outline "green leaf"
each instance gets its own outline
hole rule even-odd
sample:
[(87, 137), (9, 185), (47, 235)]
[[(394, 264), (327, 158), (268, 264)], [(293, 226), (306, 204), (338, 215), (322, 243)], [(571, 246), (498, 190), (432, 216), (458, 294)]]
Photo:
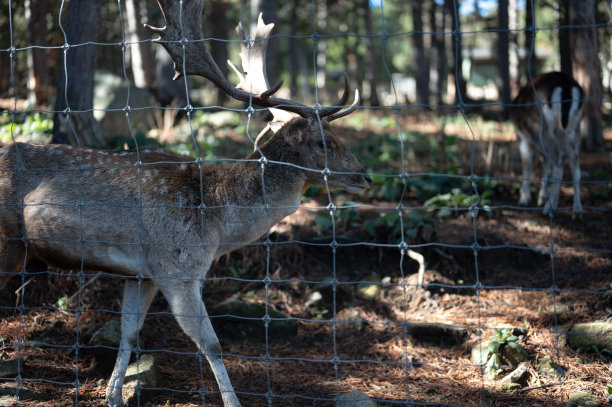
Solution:
[(67, 310), (69, 307), (69, 297), (66, 295), (64, 295), (58, 299), (54, 305), (57, 308), (61, 310)]

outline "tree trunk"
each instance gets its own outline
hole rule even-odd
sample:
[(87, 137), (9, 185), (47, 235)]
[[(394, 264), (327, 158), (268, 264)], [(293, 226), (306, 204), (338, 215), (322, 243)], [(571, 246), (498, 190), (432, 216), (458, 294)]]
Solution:
[(508, 8), (509, 24), (509, 68), (510, 94), (514, 95), (518, 93), (519, 85), (519, 63), (517, 30), (518, 28), (518, 9), (517, 0), (509, 0)]
[(432, 5), (432, 14), (435, 18), (432, 18), (432, 25), (434, 33), (433, 40), (436, 51), (436, 69), (437, 73), (436, 92), (436, 101), (438, 105), (442, 105), (444, 102), (448, 66), (445, 35), (441, 34), (445, 31), (446, 25), (446, 7), (440, 7), (435, 1)]
[[(66, 40), (69, 45), (65, 50), (64, 61), (61, 65), (54, 111), (53, 143), (68, 143), (80, 146), (96, 146), (101, 147), (106, 144), (106, 136), (100, 125), (93, 117), (91, 110), (93, 106), (94, 76), (96, 65), (96, 45), (75, 45), (96, 41), (98, 32), (101, 0), (71, 0), (68, 6), (68, 10), (64, 25)], [(70, 114), (64, 115), (66, 108), (70, 108)]]
[(9, 53), (3, 52), (0, 55), (0, 97), (7, 97), (9, 93), (10, 87), (10, 71), (11, 59)]
[(297, 41), (294, 36), (297, 34), (298, 20), (298, 12), (297, 12), (299, 3), (298, 0), (292, 0), (292, 6), (290, 12), (290, 36), (289, 62), (290, 84), (290, 98), (297, 100), (298, 98), (298, 66), (297, 45)]
[[(49, 84), (49, 76), (47, 72), (47, 63), (46, 50), (39, 48), (31, 48), (28, 52), (27, 65), (28, 63), (28, 101), (39, 106), (46, 105), (47, 101), (47, 92)], [(47, 30), (45, 18), (48, 10), (48, 2), (44, 0), (25, 0), (25, 15), (28, 27), (27, 32), (28, 45), (39, 46), (46, 45), (47, 37)]]
[[(189, 86), (189, 77), (183, 77), (177, 80), (173, 80), (175, 72), (174, 67), (174, 62), (166, 50), (160, 45), (156, 43), (155, 52), (155, 77), (153, 85), (152, 92), (159, 104), (163, 106), (174, 105), (172, 106), (185, 107), (187, 103), (185, 80)], [(163, 26), (166, 24), (160, 15), (160, 20), (155, 26)]]
[(603, 148), (602, 114), (601, 107), (603, 96), (603, 90), (600, 65), (597, 32), (595, 26), (595, 10), (593, 0), (569, 0), (569, 23), (571, 27), (569, 33), (573, 76), (585, 91), (585, 100), (584, 115), (581, 125), (581, 131), (584, 136), (585, 147), (588, 149)]
[(526, 1), (525, 25), (526, 29), (525, 34), (525, 44), (524, 46), (527, 53), (527, 61), (525, 69), (526, 69), (525, 74), (527, 78), (533, 78), (538, 73), (536, 56), (535, 51), (535, 42), (534, 30), (536, 26), (535, 14), (533, 8), (533, 4), (530, 0)]
[(374, 38), (374, 32), (372, 24), (372, 15), (369, 0), (363, 0), (362, 2), (365, 13), (366, 37), (365, 73), (366, 81), (369, 83), (370, 89), (369, 101), (371, 106), (377, 106), (380, 104), (377, 92), (377, 73), (376, 52)]
[(150, 89), (153, 86), (154, 78), (153, 64), (154, 58), (151, 42), (147, 41), (151, 37), (149, 32), (145, 29), (144, 24), (149, 22), (147, 4), (144, 0), (126, 0), (125, 5), (126, 5), (127, 35), (127, 40), (131, 43), (129, 48), (131, 59), (131, 67), (134, 79), (134, 83), (137, 87)]
[(455, 88), (455, 102), (458, 103), (461, 101), (465, 102), (466, 96), (466, 88), (467, 88), (463, 73), (463, 62), (460, 31), (460, 18), (459, 14), (460, 0), (445, 0), (445, 4), (451, 16), (453, 33), (452, 37), (453, 61), (453, 73)]
[[(226, 13), (227, 5), (221, 0), (210, 1), (210, 12), (208, 25), (211, 31), (210, 35), (214, 39), (210, 41), (210, 51), (213, 59), (220, 69), (224, 77), (227, 77), (228, 71), (228, 64), (227, 66), (228, 54), (227, 43), (225, 39), (230, 38), (229, 34), (230, 28)], [(226, 99), (225, 93), (217, 89), (217, 105), (222, 106)]]
[(499, 0), (498, 5), (498, 28), (499, 26), (498, 39), (497, 79), (500, 101), (504, 104), (508, 104), (511, 100), (510, 77), (510, 72), (509, 65), (510, 61), (509, 44), (509, 25), (508, 0)]
[[(322, 38), (318, 38), (316, 45), (317, 49), (316, 50), (316, 86), (321, 89), (325, 89), (326, 79), (326, 53), (327, 45), (326, 40)], [(316, 31), (319, 33), (325, 33), (327, 26), (327, 19), (328, 15), (327, 8), (327, 0), (322, 0), (318, 2), (318, 8), (316, 13), (317, 23)]]
[[(573, 71), (572, 66), (572, 54), (570, 40), (570, 29), (565, 28), (559, 29), (558, 33), (560, 66), (560, 71), (571, 76)], [(570, 22), (569, 18), (570, 0), (559, 0), (558, 4), (559, 8), (557, 11), (558, 13), (558, 26), (567, 26)]]
[(420, 0), (412, 0), (412, 13), (414, 33), (413, 34), (413, 42), (415, 53), (416, 68), (414, 73), (416, 82), (416, 103), (423, 106), (427, 106), (429, 102), (429, 60), (425, 52), (425, 48), (423, 32), (423, 2)]

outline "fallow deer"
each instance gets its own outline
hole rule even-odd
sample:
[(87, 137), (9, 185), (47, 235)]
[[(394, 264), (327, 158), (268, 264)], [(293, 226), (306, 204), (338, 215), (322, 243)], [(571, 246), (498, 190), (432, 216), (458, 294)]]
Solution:
[(523, 178), (520, 194), (519, 205), (527, 205), (531, 199), (530, 182), (535, 151), (540, 153), (542, 160), (542, 181), (537, 202), (538, 206), (544, 205), (542, 212), (546, 215), (553, 213), (557, 208), (563, 173), (564, 158), (568, 158), (572, 178), (574, 194), (573, 199), (573, 218), (582, 217), (582, 208), (580, 198), (580, 183), (581, 173), (579, 163), (580, 142), (579, 125), (582, 116), (584, 92), (580, 86), (571, 76), (558, 72), (549, 72), (535, 77), (532, 82), (522, 88), (512, 103), (510, 117), (515, 126), (520, 143), (520, 150), (523, 172)]
[(281, 83), (270, 89), (265, 78), (265, 51), (272, 24), (266, 25), (260, 20), (255, 40), (247, 40), (241, 25), (243, 69), (239, 86), (234, 88), (222, 75), (204, 45), (201, 28), (202, 0), (158, 0), (166, 23), (164, 28), (148, 28), (160, 34), (159, 42), (168, 50), (175, 62), (176, 78), (186, 73), (207, 77), (227, 94), (240, 101), (274, 109), (276, 121), (286, 111), (297, 115), (287, 122), (269, 124), (276, 132), (244, 160), (218, 165), (157, 149), (140, 148), (135, 151), (99, 151), (60, 145), (38, 145), (14, 143), (0, 150), (0, 288), (13, 276), (25, 270), (28, 260), (37, 259), (56, 267), (99, 271), (126, 276), (121, 312), (121, 342), (113, 372), (107, 384), (107, 401), (110, 406), (122, 405), (122, 387), (129, 358), (149, 307), (158, 289), (164, 295), (180, 326), (207, 358), (216, 379), (225, 406), (240, 406), (223, 362), (221, 348), (202, 299), (201, 286), (213, 261), (222, 255), (260, 238), (275, 224), (298, 209), (303, 192), (312, 184), (356, 192), (369, 188), (372, 181), (364, 169), (333, 132), (329, 122), (353, 111), (358, 103), (358, 92), (353, 104), (346, 107), (347, 81), (343, 98), (335, 106), (316, 109), (274, 96)]

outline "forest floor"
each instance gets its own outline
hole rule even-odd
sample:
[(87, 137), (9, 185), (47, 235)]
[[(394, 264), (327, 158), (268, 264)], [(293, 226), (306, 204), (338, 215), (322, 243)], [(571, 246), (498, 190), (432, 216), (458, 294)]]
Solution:
[[(322, 222), (329, 201), (325, 192), (309, 193), (301, 209), (273, 229), (269, 263), (264, 245), (248, 246), (218, 260), (208, 274), (214, 278), (204, 286), (204, 297), (209, 308), (229, 298), (264, 303), (298, 320), (298, 331), (292, 338), (254, 335), (243, 339), (218, 330), (226, 364), (233, 384), (244, 406), (268, 406), (268, 393), (273, 406), (333, 406), (336, 395), (360, 389), (382, 406), (393, 406), (411, 398), (417, 405), (566, 407), (570, 393), (580, 390), (596, 395), (604, 405), (612, 378), (609, 350), (576, 350), (566, 345), (561, 334), (572, 323), (604, 320), (612, 318), (612, 218), (610, 188), (612, 181), (612, 130), (606, 129), (606, 151), (582, 153), (581, 162), (585, 183), (582, 187), (583, 219), (571, 219), (571, 186), (563, 185), (559, 212), (552, 218), (542, 216), (540, 208), (518, 208), (516, 180), (497, 179), (488, 198), (489, 211), (480, 210), (475, 220), (466, 209), (440, 217), (436, 211), (421, 211), (430, 219), (414, 227), (413, 249), (426, 256), (425, 287), (414, 285), (418, 264), (403, 256), (393, 239), (395, 226), (378, 222), (382, 213), (395, 214), (399, 199), (390, 199), (389, 193), (355, 196), (333, 193), (335, 203), (358, 202), (350, 216), (340, 214), (334, 231)], [(115, 356), (105, 360), (84, 348), (75, 353), (75, 344), (86, 344), (93, 331), (109, 319), (119, 319), (121, 279), (102, 276), (81, 290), (82, 312), (54, 307), (60, 297), (79, 293), (78, 271), (27, 275), (28, 285), (16, 296), (22, 279), (13, 279), (0, 299), (0, 357), (24, 359), (19, 386), (22, 406), (102, 405)], [(143, 352), (155, 354), (163, 382), (160, 389), (146, 393), (146, 406), (222, 405), (209, 365), (197, 356), (195, 345), (182, 333), (161, 296), (156, 297), (139, 338)], [(427, 143), (438, 144), (443, 126), (410, 117), (399, 118), (402, 131), (427, 135), (415, 147), (407, 137), (405, 167), (409, 173), (430, 172), (432, 166), (465, 175), (493, 174), (503, 177), (519, 176), (518, 155), (507, 132), (473, 125), (474, 141), (468, 128), (446, 123), (443, 133), (457, 136), (443, 151), (423, 148)], [(509, 326), (524, 330), (518, 342), (528, 353), (529, 380), (524, 390), (505, 392), (498, 389), (499, 379), (492, 379), (470, 360), (472, 346), (495, 337), (495, 328)], [(424, 341), (409, 334), (407, 330), (414, 323), (439, 323), (468, 328), (469, 336), (458, 343)], [(375, 137), (382, 129), (365, 126), (366, 130), (342, 129), (338, 132), (360, 159), (369, 153), (382, 155), (383, 143)], [(305, 305), (312, 292), (334, 276), (341, 282), (335, 300), (314, 310)], [(358, 284), (374, 275), (383, 282), (373, 300), (357, 296)], [(541, 374), (535, 366), (548, 355), (562, 368), (563, 376), (554, 379)], [(401, 169), (400, 151), (394, 150), (388, 160), (369, 163), (375, 172), (383, 168)], [(401, 201), (405, 208), (422, 208), (423, 200), (411, 188)], [(0, 379), (0, 389), (15, 389), (15, 379)], [(229, 139), (216, 156), (228, 156), (234, 148)], [(339, 244), (335, 255), (328, 243), (335, 237)], [(239, 279), (223, 279), (231, 268)], [(271, 280), (267, 290), (263, 280), (268, 269)], [(358, 323), (331, 323), (334, 314), (339, 321), (362, 321)], [(386, 129), (393, 138), (394, 123), (386, 123)], [(588, 183), (603, 178), (611, 183)], [(373, 221), (373, 230), (362, 227)], [(201, 389), (208, 391), (203, 402)], [(474, 242), (480, 247), (475, 257)], [(400, 284), (408, 277), (409, 286)]]

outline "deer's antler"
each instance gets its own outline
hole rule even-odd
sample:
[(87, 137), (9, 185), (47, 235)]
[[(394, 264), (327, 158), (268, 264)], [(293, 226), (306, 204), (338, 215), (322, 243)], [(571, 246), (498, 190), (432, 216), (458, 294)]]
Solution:
[[(246, 72), (240, 72), (234, 65), (230, 64), (240, 78), (240, 83), (235, 87), (225, 78), (204, 44), (201, 23), (203, 0), (157, 0), (163, 14), (166, 25), (162, 29), (145, 25), (150, 30), (161, 35), (157, 41), (170, 53), (175, 65), (175, 80), (184, 74), (201, 76), (210, 80), (220, 89), (234, 99), (247, 103), (252, 102), (263, 107), (274, 108), (294, 113), (304, 117), (313, 117), (317, 115), (317, 109), (293, 101), (272, 96), (282, 86), (282, 81), (270, 88), (265, 73), (265, 59), (267, 43), (273, 24), (264, 25), (261, 15), (256, 35), (254, 40), (246, 38), (245, 31), (240, 24), (237, 29), (241, 37), (242, 43), (241, 59)], [(330, 121), (352, 112), (360, 100), (357, 91), (355, 101), (347, 111), (341, 112), (348, 98), (348, 81), (345, 79), (345, 88), (342, 98), (335, 106), (318, 109), (318, 115)], [(290, 116), (276, 112), (273, 116), (285, 118)]]

